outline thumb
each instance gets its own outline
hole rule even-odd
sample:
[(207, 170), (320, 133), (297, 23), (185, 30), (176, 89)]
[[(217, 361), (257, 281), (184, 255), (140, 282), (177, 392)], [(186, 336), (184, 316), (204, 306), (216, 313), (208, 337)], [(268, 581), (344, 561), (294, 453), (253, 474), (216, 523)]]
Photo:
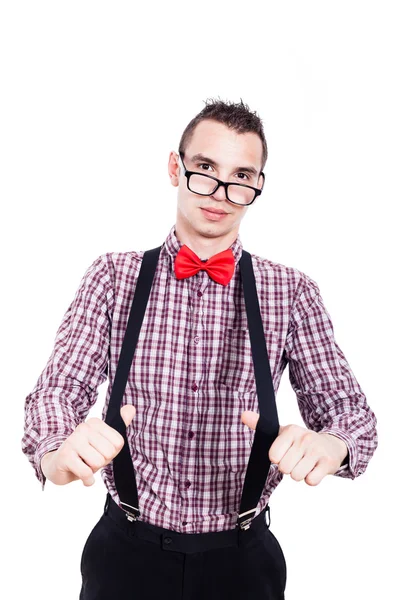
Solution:
[(131, 405), (123, 405), (125, 406), (121, 407), (120, 412), (122, 418), (127, 428), (129, 426), (132, 420), (136, 413), (136, 409), (135, 406)]
[(259, 413), (257, 413), (253, 411), (244, 411), (241, 416), (241, 418), (242, 422), (250, 428), (254, 430), (256, 429), (256, 426), (259, 419)]

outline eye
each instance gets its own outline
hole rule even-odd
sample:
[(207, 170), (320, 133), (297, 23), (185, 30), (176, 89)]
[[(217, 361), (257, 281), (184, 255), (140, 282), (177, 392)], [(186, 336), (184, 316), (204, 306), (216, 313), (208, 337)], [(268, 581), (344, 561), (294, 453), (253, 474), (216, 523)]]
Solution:
[[(237, 174), (239, 175), (243, 175), (245, 176), (247, 180), (249, 180), (249, 176), (248, 178), (247, 174), (241, 172)], [(242, 179), (242, 177), (239, 178)]]
[[(212, 166), (207, 163), (200, 163), (200, 164), (196, 166), (200, 167), (205, 166), (209, 167)], [(203, 168), (202, 170), (204, 170)], [(208, 170), (207, 168), (206, 170)]]

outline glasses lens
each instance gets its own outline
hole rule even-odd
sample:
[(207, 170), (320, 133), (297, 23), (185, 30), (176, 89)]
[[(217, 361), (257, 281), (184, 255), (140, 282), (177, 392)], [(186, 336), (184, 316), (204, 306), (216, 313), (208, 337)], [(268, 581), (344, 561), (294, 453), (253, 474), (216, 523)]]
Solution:
[(241, 204), (246, 204), (251, 203), (253, 199), (255, 194), (254, 190), (243, 186), (237, 185), (228, 185), (228, 198), (232, 201)]
[[(217, 187), (217, 183), (211, 178), (201, 174), (191, 174), (189, 178), (189, 188), (192, 192), (205, 195), (209, 195), (213, 193)], [(228, 199), (236, 203), (245, 205), (250, 203), (254, 200), (255, 193), (252, 189), (239, 185), (232, 184), (228, 186)]]
[(218, 183), (208, 177), (200, 174), (191, 174), (189, 180), (189, 187), (191, 191), (195, 193), (207, 195), (213, 193)]

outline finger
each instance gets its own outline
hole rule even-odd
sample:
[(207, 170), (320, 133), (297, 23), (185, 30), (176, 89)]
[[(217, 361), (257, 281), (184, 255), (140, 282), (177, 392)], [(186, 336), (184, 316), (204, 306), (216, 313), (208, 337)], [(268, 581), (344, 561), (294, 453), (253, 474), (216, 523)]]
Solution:
[(96, 472), (105, 465), (105, 459), (103, 455), (90, 443), (89, 439), (82, 435), (77, 434), (73, 441), (73, 449), (84, 461), (92, 470), (94, 474)]
[(317, 458), (309, 454), (305, 454), (294, 466), (290, 472), (291, 478), (297, 481), (300, 481), (306, 478), (314, 468), (317, 463)]
[(136, 409), (135, 406), (131, 405), (124, 405), (120, 410), (121, 415), (126, 427), (128, 427), (133, 419), (136, 413)]
[(94, 484), (95, 480), (92, 470), (73, 449), (67, 454), (64, 465), (65, 470), (69, 471), (81, 480), (85, 486), (90, 486)]
[(290, 428), (287, 428), (282, 431), (275, 439), (270, 448), (268, 455), (271, 462), (279, 464), (291, 447), (295, 440), (295, 437), (293, 433)]
[(89, 436), (89, 431), (87, 430), (87, 426), (91, 430), (97, 431), (109, 441), (114, 447), (117, 451), (118, 454), (124, 444), (124, 439), (120, 433), (115, 429), (110, 426), (101, 419), (95, 418), (90, 418), (85, 422), (81, 424), (77, 427), (75, 431), (77, 431), (81, 426), (88, 438)]
[(255, 430), (259, 419), (259, 414), (254, 412), (255, 411), (244, 411), (241, 416), (241, 419), (243, 423), (252, 429)]
[(327, 463), (323, 460), (320, 460), (311, 472), (309, 472), (305, 479), (305, 481), (308, 485), (313, 486), (318, 485), (321, 481), (328, 473)]
[(113, 443), (108, 440), (101, 432), (92, 429), (89, 434), (87, 440), (90, 445), (103, 457), (103, 466), (109, 463), (115, 456), (119, 452), (119, 448), (116, 448)]
[[(297, 465), (301, 463), (304, 456), (304, 451), (297, 445), (293, 443), (291, 447), (287, 451), (281, 459), (278, 467), (281, 472), (285, 474), (292, 474)], [(309, 471), (303, 474), (305, 476)]]

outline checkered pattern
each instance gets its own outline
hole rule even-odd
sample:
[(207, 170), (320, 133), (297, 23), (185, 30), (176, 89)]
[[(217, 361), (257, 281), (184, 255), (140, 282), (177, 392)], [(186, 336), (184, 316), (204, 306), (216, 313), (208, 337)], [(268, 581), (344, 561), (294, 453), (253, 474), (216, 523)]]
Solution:
[[(231, 246), (235, 260), (235, 272), (228, 286), (215, 283), (204, 270), (187, 279), (177, 280), (172, 263), (182, 244), (176, 237), (174, 224), (163, 244), (123, 401), (136, 405), (136, 415), (126, 431), (137, 479), (141, 519), (163, 527), (189, 533), (200, 533), (234, 528), (254, 432), (240, 421), (243, 410), (259, 411), (248, 327), (238, 263), (243, 249), (239, 235)], [(310, 429), (335, 434), (347, 443), (350, 461), (334, 475), (353, 479), (363, 473), (377, 446), (376, 418), (334, 337), (331, 319), (324, 305), (316, 282), (301, 271), (251, 254), (275, 393), (286, 365), (304, 423)], [(86, 417), (97, 398), (99, 385), (109, 378), (109, 383), (103, 413), (104, 419), (144, 251), (105, 253), (98, 257), (87, 270), (57, 332), (53, 351), (33, 390), (25, 399), (25, 425), (22, 447), (44, 489), (46, 480), (39, 466), (42, 456), (60, 445)], [(263, 509), (283, 475), (273, 463), (256, 514)], [(103, 481), (114, 500), (119, 504), (111, 464), (100, 470)]]

